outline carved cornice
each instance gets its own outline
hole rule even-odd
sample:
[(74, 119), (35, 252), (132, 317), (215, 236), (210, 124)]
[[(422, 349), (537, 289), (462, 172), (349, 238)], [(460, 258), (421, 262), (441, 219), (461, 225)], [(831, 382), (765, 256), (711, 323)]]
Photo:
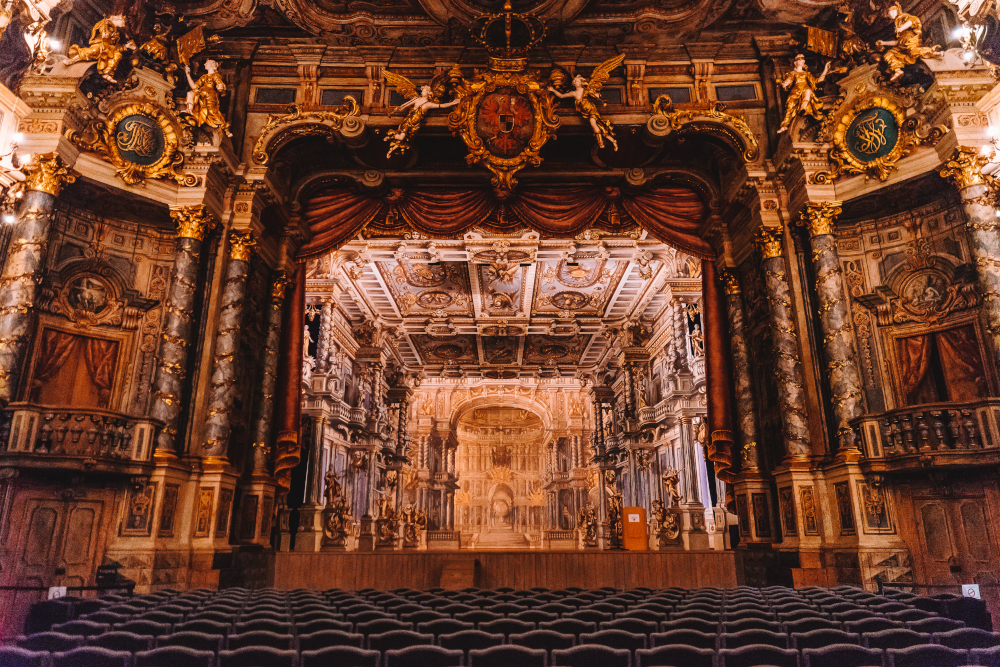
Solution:
[(807, 202), (805, 209), (802, 214), (802, 221), (806, 226), (811, 238), (823, 235), (833, 235), (836, 220), (842, 211), (842, 202), (833, 201), (829, 202)]
[(77, 174), (64, 164), (61, 157), (55, 153), (48, 153), (37, 156), (37, 159), (21, 168), (26, 177), (25, 186), (26, 190), (43, 192), (57, 197), (63, 185), (75, 182)]

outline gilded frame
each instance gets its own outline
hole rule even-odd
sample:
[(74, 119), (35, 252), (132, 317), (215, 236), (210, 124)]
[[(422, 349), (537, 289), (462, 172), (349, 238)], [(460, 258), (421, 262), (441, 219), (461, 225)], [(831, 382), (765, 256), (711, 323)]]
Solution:
[[(896, 169), (898, 161), (908, 154), (917, 141), (912, 129), (907, 125), (905, 112), (895, 101), (883, 96), (875, 96), (859, 103), (841, 116), (833, 132), (834, 149), (829, 153), (833, 168), (827, 178), (832, 180), (844, 175), (865, 174), (869, 177), (876, 176), (884, 183)], [(898, 127), (898, 137), (895, 145), (889, 153), (868, 162), (861, 161), (852, 154), (847, 144), (847, 132), (854, 121), (860, 114), (874, 108), (881, 108), (891, 113)], [(826, 182), (826, 179), (817, 178), (816, 182)]]
[[(116, 173), (127, 185), (141, 185), (148, 179), (163, 179), (172, 180), (183, 186), (192, 187), (198, 185), (199, 179), (196, 175), (179, 173), (175, 170), (183, 164), (184, 158), (179, 149), (180, 143), (176, 122), (160, 108), (154, 104), (142, 102), (132, 102), (117, 107), (103, 120), (94, 121), (83, 133), (68, 132), (68, 138), (81, 149), (104, 157), (116, 168)], [(152, 119), (161, 130), (164, 144), (162, 156), (150, 165), (140, 165), (123, 158), (114, 135), (115, 129), (121, 120), (132, 115), (140, 115)]]
[[(526, 166), (539, 166), (543, 160), (538, 153), (555, 133), (560, 124), (560, 119), (556, 116), (552, 97), (534, 75), (526, 72), (490, 72), (481, 73), (482, 78), (471, 83), (472, 95), (463, 97), (459, 107), (449, 115), (449, 129), (461, 137), (469, 150), (466, 160), (468, 164), (483, 164), (495, 175), (490, 182), (500, 195), (507, 195), (518, 185), (514, 174)], [(501, 158), (490, 153), (485, 143), (477, 134), (476, 125), (480, 105), (485, 96), (502, 87), (509, 87), (526, 96), (531, 102), (534, 115), (532, 135), (526, 147), (516, 156), (509, 158)]]

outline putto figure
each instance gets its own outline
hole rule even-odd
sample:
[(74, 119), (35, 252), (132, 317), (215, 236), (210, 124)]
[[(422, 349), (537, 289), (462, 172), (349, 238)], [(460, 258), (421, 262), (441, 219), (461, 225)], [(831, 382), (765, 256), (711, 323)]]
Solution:
[(901, 7), (897, 2), (888, 8), (888, 14), (894, 21), (896, 40), (877, 40), (876, 45), (880, 47), (891, 47), (881, 57), (892, 72), (891, 81), (896, 82), (903, 74), (903, 68), (908, 65), (916, 64), (920, 58), (937, 58), (941, 56), (940, 47), (936, 45), (932, 47), (923, 46), (922, 39), (922, 23), (916, 16), (903, 12)]
[(225, 93), (227, 89), (224, 81), (218, 73), (218, 62), (209, 58), (204, 65), (206, 72), (196, 82), (192, 77), (189, 65), (185, 66), (185, 72), (191, 89), (186, 97), (187, 111), (193, 118), (197, 125), (222, 130), (227, 136), (231, 137), (230, 125), (226, 120), (220, 109), (220, 94)]
[(95, 24), (91, 32), (88, 46), (83, 47), (73, 44), (68, 51), (69, 58), (65, 61), (66, 66), (85, 61), (97, 61), (96, 70), (98, 74), (111, 83), (118, 83), (113, 76), (123, 56), (123, 48), (134, 48), (134, 44), (130, 43), (122, 47), (120, 29), (124, 28), (125, 22), (123, 15), (114, 15), (105, 18)]
[(604, 105), (600, 97), (600, 91), (614, 69), (621, 65), (625, 57), (625, 53), (604, 62), (595, 69), (589, 81), (581, 75), (576, 75), (572, 80), (573, 89), (564, 93), (551, 86), (548, 90), (561, 99), (574, 98), (576, 111), (582, 116), (589, 121), (599, 147), (604, 149), (605, 139), (611, 143), (617, 152), (618, 146), (614, 136), (612, 124), (602, 117), (598, 108), (592, 98)]
[(395, 132), (388, 132), (384, 141), (392, 141), (386, 157), (391, 157), (395, 151), (402, 155), (409, 149), (412, 137), (421, 128), (425, 115), (432, 109), (445, 109), (456, 105), (461, 101), (460, 97), (445, 103), (440, 100), (447, 94), (448, 75), (439, 75), (434, 77), (429, 85), (423, 85), (418, 92), (414, 83), (404, 76), (384, 70), (384, 78), (401, 94), (409, 100), (395, 109), (393, 113), (410, 108), (409, 113)]
[(824, 80), (830, 69), (830, 62), (826, 63), (823, 71), (818, 78), (814, 77), (806, 65), (804, 55), (798, 54), (794, 60), (794, 68), (781, 77), (777, 78), (777, 84), (789, 93), (786, 103), (786, 112), (778, 133), (787, 131), (798, 114), (807, 115), (817, 120), (822, 120), (824, 116), (822, 105), (817, 97), (816, 89)]

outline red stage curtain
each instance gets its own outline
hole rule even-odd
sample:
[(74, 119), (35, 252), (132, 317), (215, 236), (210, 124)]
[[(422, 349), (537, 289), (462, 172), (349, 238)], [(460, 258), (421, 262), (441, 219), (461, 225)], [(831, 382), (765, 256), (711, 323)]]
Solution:
[(906, 405), (914, 405), (938, 401), (937, 394), (928, 372), (929, 371), (932, 340), (930, 335), (921, 335), (898, 339), (896, 343), (900, 364), (901, 393)]
[(40, 345), (33, 381), (35, 387), (41, 387), (56, 375), (73, 353), (81, 338), (74, 335), (50, 329), (46, 329)]
[(610, 204), (618, 205), (653, 237), (699, 258), (714, 259), (714, 249), (698, 235), (705, 216), (705, 206), (695, 192), (683, 187), (661, 186), (636, 195), (620, 194), (618, 190), (586, 187), (523, 188), (511, 199), (502, 203), (496, 200), (490, 190), (433, 188), (392, 191), (386, 198), (374, 197), (342, 187), (327, 189), (316, 194), (305, 204), (302, 215), (313, 236), (297, 256), (302, 260), (331, 252), (347, 242), (386, 208), (392, 206), (415, 229), (430, 236), (455, 237), (481, 223), (500, 206), (506, 204), (514, 215), (544, 234), (573, 236), (594, 224)]
[(91, 379), (98, 392), (98, 405), (104, 408), (108, 405), (112, 388), (117, 361), (118, 342), (110, 340), (93, 338), (87, 338), (85, 352), (85, 363)]
[(972, 325), (968, 325), (943, 331), (937, 333), (937, 342), (949, 401), (971, 401), (988, 395), (988, 385), (983, 366), (976, 334)]

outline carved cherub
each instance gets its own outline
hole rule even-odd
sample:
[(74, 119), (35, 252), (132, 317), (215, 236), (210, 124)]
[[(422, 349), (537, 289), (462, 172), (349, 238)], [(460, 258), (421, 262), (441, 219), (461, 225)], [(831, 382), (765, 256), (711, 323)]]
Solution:
[(679, 482), (679, 471), (675, 469), (668, 469), (663, 473), (662, 478), (664, 486), (664, 494), (671, 502), (671, 506), (679, 504), (684, 498), (678, 490)]
[(922, 22), (915, 16), (904, 12), (898, 2), (888, 8), (888, 15), (894, 22), (896, 40), (876, 40), (876, 46), (883, 47), (891, 47), (881, 57), (892, 72), (891, 81), (895, 82), (902, 76), (904, 66), (916, 64), (920, 58), (937, 58), (941, 56), (940, 46), (927, 47), (922, 45)]
[(218, 62), (209, 58), (204, 65), (206, 72), (196, 82), (192, 77), (189, 64), (184, 67), (190, 88), (186, 98), (187, 112), (191, 114), (197, 126), (205, 126), (222, 130), (227, 136), (231, 137), (230, 125), (226, 120), (220, 109), (220, 95), (226, 92), (227, 88), (223, 79), (218, 73)]
[(447, 92), (448, 75), (436, 75), (429, 85), (420, 86), (419, 93), (414, 83), (404, 76), (385, 70), (383, 74), (386, 80), (401, 94), (409, 100), (395, 109), (393, 113), (410, 108), (408, 115), (394, 132), (388, 132), (384, 140), (392, 142), (386, 157), (390, 157), (395, 152), (402, 154), (409, 150), (412, 137), (421, 127), (425, 116), (429, 110), (447, 108), (457, 105), (460, 101), (460, 96), (447, 103), (441, 101)]
[(177, 69), (177, 65), (170, 60), (169, 40), (172, 27), (165, 21), (157, 20), (154, 25), (152, 37), (139, 47), (138, 52), (150, 61), (170, 73)]
[(82, 47), (74, 44), (70, 47), (65, 65), (70, 65), (84, 61), (97, 61), (96, 72), (111, 83), (117, 83), (113, 76), (122, 58), (124, 48), (135, 48), (131, 41), (122, 47), (120, 30), (125, 26), (124, 15), (112, 15), (97, 22), (92, 29), (88, 46)]
[(817, 98), (816, 89), (824, 80), (830, 69), (830, 62), (826, 63), (823, 71), (818, 78), (814, 77), (806, 65), (804, 55), (798, 54), (794, 60), (794, 68), (777, 80), (778, 85), (789, 92), (786, 104), (786, 112), (778, 133), (787, 131), (798, 114), (807, 115), (817, 120), (822, 120), (824, 116), (822, 105)]
[(549, 91), (559, 98), (571, 98), (575, 100), (575, 107), (578, 113), (589, 121), (599, 147), (604, 149), (604, 140), (607, 139), (617, 152), (618, 146), (613, 131), (613, 125), (608, 121), (603, 119), (597, 106), (590, 98), (594, 98), (603, 104), (600, 95), (600, 91), (614, 69), (621, 65), (625, 57), (625, 53), (604, 62), (595, 69), (589, 81), (579, 74), (572, 79), (573, 89), (565, 93), (560, 92), (554, 87), (550, 86)]

